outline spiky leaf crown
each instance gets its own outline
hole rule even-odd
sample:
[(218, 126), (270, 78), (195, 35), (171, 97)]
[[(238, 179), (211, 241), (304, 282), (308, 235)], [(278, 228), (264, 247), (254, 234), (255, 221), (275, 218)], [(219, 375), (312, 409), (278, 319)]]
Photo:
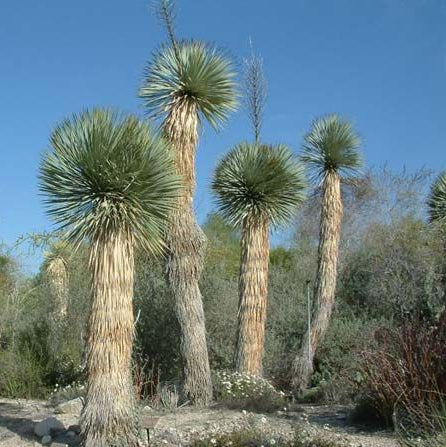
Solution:
[(428, 200), (428, 208), (429, 218), (431, 222), (446, 222), (446, 172), (442, 172), (433, 183)]
[(288, 222), (292, 219), (297, 208), (303, 201), (305, 197), (304, 191), (306, 183), (302, 166), (295, 160), (290, 150), (284, 145), (271, 146), (241, 143), (231, 150), (222, 160), (216, 169), (212, 183), (212, 188), (216, 196), (216, 203), (223, 216), (233, 225), (240, 225), (246, 217), (267, 219), (275, 227)]
[(178, 196), (180, 180), (174, 171), (170, 148), (165, 141), (152, 131), (150, 127), (133, 116), (123, 116), (109, 110), (95, 109), (72, 117), (64, 121), (55, 128), (50, 139), (52, 150), (45, 154), (40, 167), (39, 184), (48, 213), (61, 229), (66, 232), (66, 238), (77, 245), (85, 239), (97, 239), (121, 231), (127, 232), (140, 245), (154, 252), (161, 248), (166, 219)]
[(146, 70), (145, 78), (139, 92), (139, 96), (144, 100), (147, 110), (153, 115), (162, 116), (169, 112), (174, 104), (182, 100), (189, 101), (195, 105), (201, 119), (205, 118), (214, 128), (218, 128), (221, 123), (227, 120), (230, 113), (237, 108), (237, 96), (235, 82), (235, 71), (230, 60), (215, 49), (199, 41), (182, 41), (173, 46), (163, 46), (153, 55), (153, 60)]
[(303, 147), (303, 152), (301, 157), (302, 161), (308, 165), (315, 180), (322, 180), (328, 172), (335, 172), (344, 177), (350, 177), (356, 174), (357, 170), (362, 166), (362, 161), (359, 148), (361, 142), (359, 137), (353, 129), (350, 123), (341, 119), (337, 115), (333, 114), (326, 117), (320, 118), (313, 122), (311, 131), (306, 135)]

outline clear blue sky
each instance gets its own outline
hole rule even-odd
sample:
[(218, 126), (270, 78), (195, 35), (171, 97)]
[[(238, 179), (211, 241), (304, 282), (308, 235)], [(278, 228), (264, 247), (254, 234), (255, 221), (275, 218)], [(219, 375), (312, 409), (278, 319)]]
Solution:
[[(252, 37), (256, 48), (263, 56), (269, 87), (263, 139), (272, 142), (286, 142), (298, 152), (305, 131), (316, 116), (331, 112), (339, 112), (353, 121), (363, 137), (365, 157), (368, 165), (388, 164), (398, 170), (404, 165), (411, 169), (424, 166), (438, 170), (446, 167), (446, 0), (216, 0), (178, 0), (178, 32), (180, 36), (206, 39), (226, 49), (239, 63), (248, 53), (248, 37)], [(151, 0), (1, 0), (0, 5), (0, 130), (0, 240), (10, 245), (23, 233), (51, 229), (38, 196), (36, 178), (39, 161), (53, 126), (65, 116), (91, 106), (110, 106), (145, 115), (136, 94), (144, 68), (152, 52), (164, 38), (164, 33), (151, 13)], [(244, 112), (238, 112), (219, 135), (204, 127), (197, 160), (198, 185), (196, 205), (201, 221), (210, 209), (209, 178), (219, 158), (237, 141), (251, 137)]]

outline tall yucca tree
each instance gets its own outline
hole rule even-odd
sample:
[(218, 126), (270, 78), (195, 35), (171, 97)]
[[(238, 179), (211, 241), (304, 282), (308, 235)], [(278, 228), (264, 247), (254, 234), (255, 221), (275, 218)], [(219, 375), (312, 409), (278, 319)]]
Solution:
[(306, 135), (301, 159), (306, 165), (308, 170), (312, 172), (313, 178), (321, 190), (321, 209), (319, 229), (318, 263), (316, 279), (314, 287), (314, 306), (310, 331), (306, 332), (299, 352), (294, 363), (293, 384), (296, 389), (301, 389), (306, 386), (313, 371), (313, 359), (316, 350), (327, 329), (334, 304), (337, 275), (337, 266), (343, 207), (341, 193), (341, 181), (356, 174), (361, 166), (362, 161), (359, 151), (360, 139), (350, 124), (334, 114), (314, 121), (310, 132)]
[(55, 299), (53, 313), (55, 322), (60, 323), (64, 320), (67, 314), (69, 290), (69, 272), (68, 267), (69, 247), (64, 241), (60, 240), (52, 244), (49, 251), (45, 253), (44, 268), (49, 284), (52, 296)]
[(66, 120), (56, 127), (51, 136), (52, 151), (44, 156), (40, 169), (40, 189), (46, 197), (45, 202), (48, 213), (66, 234), (67, 240), (77, 247), (86, 240), (90, 248), (89, 268), (91, 273), (92, 291), (87, 342), (87, 393), (81, 420), (83, 444), (87, 446), (137, 445), (135, 418), (130, 365), (134, 330), (133, 309), (134, 255), (136, 247), (155, 253), (162, 251), (162, 237), (166, 228), (167, 216), (177, 199), (180, 181), (175, 172), (169, 148), (161, 138), (135, 117), (119, 115), (109, 110), (95, 109)]
[(178, 42), (172, 37), (171, 45), (163, 47), (153, 56), (153, 60), (147, 69), (144, 81), (139, 93), (148, 111), (162, 120), (162, 129), (174, 148), (176, 170), (183, 177), (184, 189), (177, 206), (170, 216), (170, 226), (167, 238), (168, 249), (166, 266), (168, 281), (175, 303), (176, 313), (181, 329), (181, 349), (184, 373), (184, 395), (193, 405), (205, 405), (212, 399), (212, 386), (206, 341), (205, 320), (199, 282), (203, 266), (205, 243), (205, 236), (196, 221), (193, 206), (193, 197), (195, 186), (195, 156), (198, 140), (199, 124), (207, 120), (213, 128), (218, 128), (236, 107), (236, 96), (233, 67), (229, 59), (210, 46), (198, 41), (188, 41)]
[(236, 370), (254, 375), (261, 375), (264, 343), (267, 302), (269, 253), (270, 247), (270, 228), (285, 224), (292, 219), (297, 208), (304, 199), (305, 181), (302, 166), (296, 162), (290, 150), (285, 145), (271, 146), (245, 143), (241, 143), (229, 152), (218, 165), (212, 183), (212, 188), (216, 196), (219, 210), (228, 222), (237, 227), (241, 227), (241, 257), (239, 281), (238, 327), (234, 360)]

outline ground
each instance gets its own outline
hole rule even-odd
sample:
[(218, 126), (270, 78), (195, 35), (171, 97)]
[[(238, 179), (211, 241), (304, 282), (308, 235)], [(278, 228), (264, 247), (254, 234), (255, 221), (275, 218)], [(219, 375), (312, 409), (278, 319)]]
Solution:
[[(205, 434), (209, 436), (224, 432), (229, 432), (240, 427), (253, 426), (267, 431), (273, 437), (281, 436), (286, 437), (291, 436), (298, 430), (305, 430), (311, 435), (319, 433), (326, 437), (341, 439), (348, 445), (366, 447), (397, 447), (397, 443), (390, 432), (367, 432), (349, 424), (347, 419), (348, 407), (340, 406), (316, 406), (302, 405), (292, 412), (283, 411), (270, 415), (253, 414), (238, 410), (231, 410), (215, 407), (203, 409), (182, 408), (172, 412), (158, 412), (146, 408), (143, 413), (145, 422), (156, 422), (155, 428), (150, 431), (151, 444), (170, 447), (187, 446), (190, 440)], [(78, 424), (78, 414), (60, 414), (55, 407), (43, 401), (0, 399), (0, 446), (22, 447), (39, 445), (40, 441), (33, 433), (34, 423), (53, 415), (67, 426)]]

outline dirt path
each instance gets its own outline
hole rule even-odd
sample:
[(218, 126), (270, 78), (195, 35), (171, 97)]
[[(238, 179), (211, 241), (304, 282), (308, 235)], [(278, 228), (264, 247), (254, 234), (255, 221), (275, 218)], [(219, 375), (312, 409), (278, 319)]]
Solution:
[[(247, 426), (257, 428), (267, 432), (272, 437), (276, 436), (290, 438), (298, 431), (306, 431), (312, 436), (317, 434), (327, 438), (341, 440), (348, 446), (363, 447), (397, 447), (397, 443), (390, 432), (366, 432), (357, 427), (350, 425), (347, 418), (348, 408), (340, 406), (302, 406), (291, 412), (282, 412), (272, 415), (261, 415), (219, 408), (195, 409), (187, 408), (168, 413), (162, 413), (147, 409), (144, 414), (155, 419), (159, 418), (155, 428), (151, 432), (151, 445), (160, 445), (169, 447), (187, 446), (191, 440), (201, 437), (230, 432)], [(78, 422), (78, 414), (58, 414), (54, 407), (42, 401), (0, 399), (0, 446), (5, 447), (40, 446), (40, 441), (33, 433), (34, 423), (54, 415), (67, 427)]]

